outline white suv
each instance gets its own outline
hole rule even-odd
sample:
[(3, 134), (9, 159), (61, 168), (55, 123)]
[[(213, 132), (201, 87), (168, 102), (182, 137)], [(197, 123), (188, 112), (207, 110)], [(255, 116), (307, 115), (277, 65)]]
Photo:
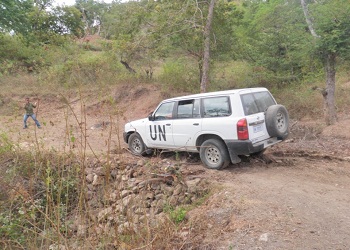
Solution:
[(230, 163), (237, 163), (241, 161), (239, 156), (257, 154), (262, 153), (266, 148), (284, 140), (288, 137), (289, 116), (285, 107), (277, 104), (270, 92), (265, 88), (249, 88), (198, 94), (173, 98), (162, 101), (156, 109), (147, 118), (130, 122), (125, 125), (124, 139), (132, 153), (142, 155), (151, 153), (153, 149), (162, 149), (178, 151), (197, 152), (205, 166), (211, 169), (221, 169), (227, 167)]

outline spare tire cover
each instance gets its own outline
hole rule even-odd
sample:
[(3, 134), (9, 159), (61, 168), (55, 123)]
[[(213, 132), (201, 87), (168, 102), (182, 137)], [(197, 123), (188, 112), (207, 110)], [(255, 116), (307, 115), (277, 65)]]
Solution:
[(278, 137), (283, 139), (287, 138), (287, 137), (289, 133), (289, 117), (287, 109), (282, 105), (271, 105), (267, 110), (265, 116), (267, 130), (270, 136), (273, 137)]

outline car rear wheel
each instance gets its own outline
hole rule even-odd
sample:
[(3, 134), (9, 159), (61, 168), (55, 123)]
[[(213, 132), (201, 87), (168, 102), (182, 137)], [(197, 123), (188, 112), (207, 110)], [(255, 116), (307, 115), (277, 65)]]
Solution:
[(278, 137), (283, 139), (287, 138), (287, 137), (289, 133), (289, 117), (287, 109), (282, 105), (272, 105), (267, 109), (265, 117), (266, 119), (266, 127), (268, 132), (271, 137)]
[(205, 166), (210, 169), (222, 169), (228, 166), (230, 162), (230, 159), (228, 151), (226, 145), (221, 141), (217, 139), (209, 139), (205, 141), (201, 144), (200, 151), (200, 157)]
[(134, 134), (131, 134), (128, 141), (128, 145), (131, 152), (136, 155), (142, 155), (146, 154), (146, 147), (140, 135), (136, 133), (132, 133)]

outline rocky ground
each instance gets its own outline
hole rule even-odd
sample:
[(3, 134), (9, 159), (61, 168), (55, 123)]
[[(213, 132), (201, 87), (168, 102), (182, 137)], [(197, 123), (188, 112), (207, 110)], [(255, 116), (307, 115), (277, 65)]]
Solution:
[[(108, 198), (113, 205), (102, 208), (96, 205), (93, 216), (100, 225), (107, 225), (113, 218), (113, 214), (119, 212), (127, 204), (140, 214), (135, 217), (134, 225), (120, 223), (117, 229), (121, 231), (130, 226), (135, 227), (143, 220), (144, 211), (139, 208), (139, 204), (129, 204), (133, 200), (141, 200), (148, 213), (161, 216), (164, 203), (169, 202), (175, 205), (195, 200), (201, 192), (205, 193), (210, 188), (213, 192), (209, 199), (186, 215), (186, 219), (193, 222), (191, 228), (181, 228), (181, 249), (350, 249), (350, 208), (350, 118), (342, 113), (339, 123), (326, 128), (320, 120), (291, 121), (291, 134), (287, 141), (268, 149), (262, 158), (246, 158), (240, 163), (220, 171), (205, 169), (196, 155), (181, 154), (180, 156), (169, 153), (147, 158), (135, 157), (127, 151), (121, 135), (123, 126), (126, 121), (144, 117), (153, 109), (162, 98), (160, 93), (154, 87), (137, 87), (128, 91), (120, 89), (112, 94), (117, 105), (102, 101), (93, 94), (82, 99), (73, 97), (66, 100), (56, 96), (41, 98), (37, 119), (43, 124), (43, 129), (36, 131), (32, 122), (28, 130), (22, 130), (22, 111), (12, 115), (0, 117), (0, 130), (17, 143), (19, 149), (31, 149), (40, 145), (40, 150), (53, 149), (61, 151), (74, 150), (78, 153), (84, 153), (95, 159), (104, 159), (109, 154), (113, 160), (110, 175), (128, 188), (117, 185)], [(87, 197), (92, 204), (97, 204), (93, 195), (101, 184), (100, 180), (106, 173), (91, 165), (86, 170), (86, 179), (89, 186)], [(85, 234), (90, 229), (77, 222), (75, 230), (80, 234)], [(158, 166), (157, 173), (147, 166)], [(191, 248), (190, 244), (195, 238), (196, 246)], [(87, 112), (81, 111), (88, 107)], [(196, 236), (190, 233), (196, 231)]]

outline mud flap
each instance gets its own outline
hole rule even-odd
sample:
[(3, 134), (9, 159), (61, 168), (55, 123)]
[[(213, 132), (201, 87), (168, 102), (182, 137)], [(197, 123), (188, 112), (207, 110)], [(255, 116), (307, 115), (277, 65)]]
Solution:
[(237, 156), (234, 152), (230, 151), (229, 152), (229, 153), (232, 165), (233, 164), (239, 163), (241, 162), (241, 158)]

